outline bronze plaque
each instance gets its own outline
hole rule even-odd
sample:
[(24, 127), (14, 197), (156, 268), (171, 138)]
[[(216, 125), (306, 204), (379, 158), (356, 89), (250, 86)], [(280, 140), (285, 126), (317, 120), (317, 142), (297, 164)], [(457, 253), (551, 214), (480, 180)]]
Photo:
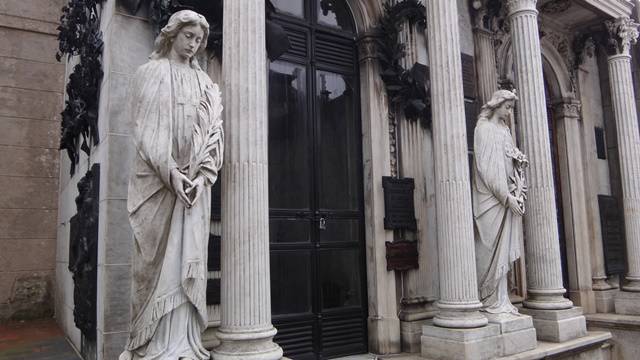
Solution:
[(616, 198), (612, 196), (602, 195), (598, 195), (598, 199), (601, 224), (601, 229), (605, 262), (605, 268), (607, 275), (618, 274), (624, 274), (626, 269), (626, 251), (624, 231), (624, 222), (623, 215), (619, 206)]
[(384, 191), (385, 209), (384, 228), (388, 230), (404, 229), (411, 230), (417, 230), (417, 224), (415, 216), (414, 199), (413, 191), (415, 187), (413, 178), (397, 178), (384, 176), (382, 179), (382, 183)]
[(475, 90), (475, 81), (476, 83), (474, 57), (470, 55), (462, 53), (461, 55), (463, 86), (464, 97), (468, 99), (476, 99)]
[(387, 270), (389, 271), (393, 270), (400, 271), (404, 271), (412, 269), (416, 269), (419, 267), (418, 256), (417, 242), (407, 241), (398, 241), (394, 242), (385, 242), (386, 250)]

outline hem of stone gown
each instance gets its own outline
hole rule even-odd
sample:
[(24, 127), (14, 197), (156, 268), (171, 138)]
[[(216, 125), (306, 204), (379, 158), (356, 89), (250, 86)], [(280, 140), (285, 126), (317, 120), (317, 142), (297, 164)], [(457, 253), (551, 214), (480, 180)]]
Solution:
[(129, 359), (134, 360), (175, 360), (179, 359), (198, 360), (205, 360), (210, 359), (210, 353), (202, 346), (201, 336), (202, 330), (197, 317), (197, 311), (191, 303), (186, 302), (161, 318), (159, 322), (156, 330), (149, 342), (137, 349), (131, 350)]

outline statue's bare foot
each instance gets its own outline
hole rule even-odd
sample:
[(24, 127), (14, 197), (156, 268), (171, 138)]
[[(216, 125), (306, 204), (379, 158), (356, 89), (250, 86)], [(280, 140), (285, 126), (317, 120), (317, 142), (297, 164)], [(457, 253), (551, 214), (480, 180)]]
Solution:
[(132, 353), (130, 351), (126, 350), (120, 355), (118, 360), (132, 360), (133, 358)]

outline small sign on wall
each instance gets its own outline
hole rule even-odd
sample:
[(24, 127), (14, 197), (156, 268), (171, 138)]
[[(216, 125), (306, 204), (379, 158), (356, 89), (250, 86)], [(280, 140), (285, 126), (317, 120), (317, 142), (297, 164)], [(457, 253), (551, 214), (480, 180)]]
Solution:
[(399, 271), (406, 271), (412, 269), (416, 269), (419, 267), (417, 242), (413, 241), (394, 241), (394, 242), (385, 242), (386, 252), (387, 268), (388, 272), (394, 270)]
[(612, 196), (604, 195), (598, 195), (599, 210), (600, 214), (602, 241), (603, 241), (603, 249), (605, 261), (605, 268), (607, 275), (618, 274), (623, 274), (626, 270), (626, 251), (624, 231), (624, 219), (616, 198)]
[(383, 177), (382, 182), (384, 191), (385, 209), (384, 228), (388, 230), (417, 230), (417, 222), (415, 217), (414, 196), (413, 194), (415, 186), (413, 178), (405, 178)]

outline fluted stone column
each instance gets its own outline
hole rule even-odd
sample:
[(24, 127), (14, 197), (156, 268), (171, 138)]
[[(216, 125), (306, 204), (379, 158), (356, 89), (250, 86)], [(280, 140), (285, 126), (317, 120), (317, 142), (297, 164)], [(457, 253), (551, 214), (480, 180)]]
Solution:
[(283, 350), (271, 340), (277, 331), (271, 324), (271, 313), (269, 263), (267, 120), (268, 101), (267, 92), (267, 64), (265, 34), (265, 0), (234, 0), (224, 2), (223, 47), (223, 89), (226, 144), (225, 160), (222, 172), (222, 236), (221, 325), (217, 334), (222, 344), (212, 352), (213, 359), (256, 360), (281, 359)]
[[(630, 45), (636, 42), (638, 35), (637, 25), (628, 18), (624, 18), (606, 23), (612, 40), (616, 45), (612, 47), (613, 54), (608, 57), (609, 80), (617, 132), (617, 136), (621, 171), (628, 269), (627, 268), (626, 283), (622, 287), (622, 291), (635, 292), (640, 292), (640, 137), (631, 68)], [(637, 296), (636, 300), (635, 311), (621, 311), (625, 313), (640, 313), (640, 305)], [(621, 312), (618, 305), (618, 300), (616, 300), (616, 312)]]
[(529, 180), (528, 207), (525, 217), (525, 224), (528, 297), (524, 303), (526, 307), (537, 309), (567, 309), (572, 307), (572, 302), (563, 297), (565, 290), (563, 286), (557, 221), (549, 135), (542, 68), (542, 61), (535, 0), (507, 0), (508, 15), (511, 26), (512, 48), (516, 71), (516, 81), (519, 99), (519, 111), (523, 150), (528, 155), (530, 163), (528, 172)]
[(472, 328), (487, 325), (487, 319), (478, 312), (482, 305), (478, 299), (478, 293), (475, 262), (474, 236), (467, 149), (458, 24), (458, 11), (456, 2), (448, 0), (432, 0), (426, 2), (427, 12), (427, 31), (429, 48), (435, 167), (435, 178), (440, 287), (439, 313), (433, 320), (437, 326), (452, 328)]
[(486, 104), (491, 98), (493, 94), (498, 88), (496, 60), (494, 44), (494, 33), (488, 29), (485, 23), (486, 9), (479, 9), (475, 16), (475, 25), (473, 30), (474, 36), (476, 64), (476, 68), (478, 80), (478, 92), (480, 104)]

